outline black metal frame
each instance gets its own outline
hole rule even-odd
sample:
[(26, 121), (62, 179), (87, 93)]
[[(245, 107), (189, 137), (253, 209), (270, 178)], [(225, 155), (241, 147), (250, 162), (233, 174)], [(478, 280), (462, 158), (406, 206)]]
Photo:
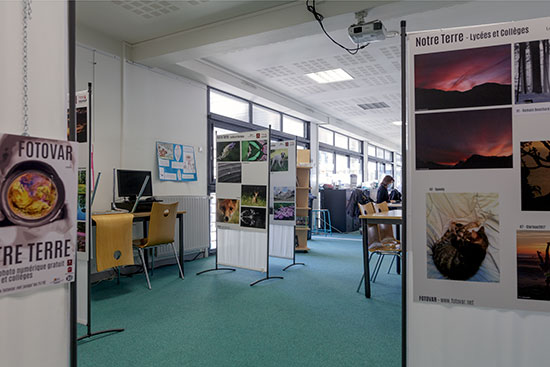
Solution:
[(401, 136), (402, 176), (402, 190), (403, 194), (402, 207), (402, 236), (401, 240), (402, 260), (402, 351), (402, 366), (407, 367), (407, 200), (407, 110), (407, 105), (406, 60), (406, 20), (400, 21), (401, 35), (401, 86), (402, 116)]
[[(68, 0), (67, 7), (68, 21), (68, 64), (69, 70), (68, 74), (69, 84), (69, 137), (73, 139), (76, 135), (76, 128), (75, 124), (76, 120), (76, 57), (76, 0)], [(77, 291), (76, 287), (77, 279), (77, 262), (76, 257), (73, 266), (75, 279), (70, 284), (70, 354), (69, 358), (71, 367), (77, 367)]]

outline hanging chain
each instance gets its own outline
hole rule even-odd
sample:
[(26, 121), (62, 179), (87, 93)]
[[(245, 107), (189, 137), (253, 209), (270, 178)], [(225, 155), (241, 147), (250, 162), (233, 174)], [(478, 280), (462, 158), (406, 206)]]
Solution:
[(29, 21), (32, 17), (31, 0), (22, 0), (23, 4), (23, 51), (22, 49), (23, 56), (22, 60), (23, 82), (23, 124), (24, 122), (23, 136), (29, 136), (28, 111), (29, 110), (28, 103), (28, 49), (28, 31)]

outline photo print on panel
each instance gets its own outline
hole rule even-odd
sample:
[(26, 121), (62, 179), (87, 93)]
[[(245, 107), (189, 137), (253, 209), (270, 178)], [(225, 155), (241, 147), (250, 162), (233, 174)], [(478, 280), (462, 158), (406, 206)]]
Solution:
[(519, 299), (526, 299), (550, 301), (550, 231), (531, 231), (517, 230), (517, 295)]
[(514, 61), (515, 81), (514, 79), (515, 91), (514, 96), (516, 104), (521, 104), (545, 102), (550, 102), (550, 41), (546, 39), (534, 41), (518, 43), (514, 44)]
[(414, 55), (415, 72), (415, 111), (421, 111), (443, 109), (507, 105), (511, 105), (511, 50), (509, 44), (494, 46)]
[(513, 151), (512, 134), (512, 108), (507, 108), (492, 109), (415, 114), (416, 156), (416, 169), (420, 170), (509, 168), (513, 167), (512, 155)]
[(270, 172), (288, 172), (288, 156), (289, 158), (288, 148), (280, 148), (282, 149), (271, 150), (270, 159)]
[(239, 213), (240, 203), (238, 199), (227, 199), (220, 198), (217, 199), (216, 216), (216, 222), (222, 223), (235, 224), (239, 224)]
[(483, 282), (500, 282), (499, 247), (499, 234), (500, 230), (498, 210), (499, 202), (499, 197), (497, 193), (426, 193), (427, 277), (431, 279), (440, 279)]
[(521, 163), (521, 207), (522, 211), (550, 211), (550, 141), (529, 141), (520, 143)]

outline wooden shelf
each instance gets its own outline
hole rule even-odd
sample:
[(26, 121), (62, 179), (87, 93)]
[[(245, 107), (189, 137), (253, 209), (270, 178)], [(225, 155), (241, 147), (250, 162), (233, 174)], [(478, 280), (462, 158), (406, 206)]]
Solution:
[(305, 247), (297, 247), (296, 246), (295, 251), (302, 252), (306, 252), (310, 250), (307, 246)]
[[(310, 158), (310, 150), (297, 150), (297, 158), (296, 177), (297, 181), (296, 190), (296, 205), (295, 210), (297, 216), (307, 216), (307, 211), (312, 210), (309, 207), (309, 192), (311, 189), (310, 184), (311, 186), (310, 175), (312, 166)], [(307, 244), (307, 236), (309, 227), (305, 225), (296, 225), (295, 228), (298, 246), (294, 251), (305, 252), (309, 251)]]
[(301, 166), (303, 167), (297, 166), (297, 169), (305, 169), (309, 170), (313, 168), (309, 166), (307, 167), (305, 167)]
[(296, 189), (301, 190), (309, 190), (312, 188), (310, 187), (296, 187)]
[(307, 207), (296, 207), (296, 210), (311, 210), (311, 208)]
[(305, 231), (309, 230), (309, 227), (305, 226), (296, 226), (296, 228), (295, 226), (296, 230), (305, 230)]

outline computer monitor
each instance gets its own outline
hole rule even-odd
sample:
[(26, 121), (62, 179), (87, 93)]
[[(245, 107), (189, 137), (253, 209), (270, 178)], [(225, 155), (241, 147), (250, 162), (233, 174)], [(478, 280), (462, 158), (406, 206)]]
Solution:
[(118, 197), (127, 197), (131, 200), (136, 200), (137, 196), (138, 196), (144, 181), (147, 176), (149, 176), (149, 180), (143, 192), (142, 197), (153, 196), (152, 189), (152, 182), (151, 171), (131, 170), (127, 170), (117, 169)]

